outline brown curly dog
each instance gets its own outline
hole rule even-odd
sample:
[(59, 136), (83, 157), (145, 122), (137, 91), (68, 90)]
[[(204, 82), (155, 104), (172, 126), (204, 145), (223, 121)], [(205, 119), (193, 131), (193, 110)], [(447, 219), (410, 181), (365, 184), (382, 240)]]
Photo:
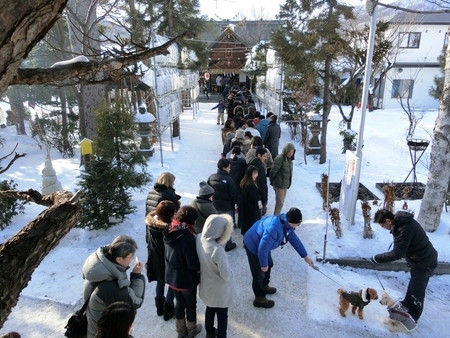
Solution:
[(376, 290), (371, 288), (367, 288), (363, 289), (358, 292), (347, 292), (341, 288), (337, 290), (339, 297), (339, 302), (340, 306), (339, 311), (342, 317), (346, 316), (345, 312), (349, 309), (350, 304), (352, 304), (352, 312), (354, 315), (358, 307), (358, 316), (361, 320), (364, 318), (363, 314), (363, 310), (366, 305), (368, 305), (371, 300), (378, 300), (378, 295)]

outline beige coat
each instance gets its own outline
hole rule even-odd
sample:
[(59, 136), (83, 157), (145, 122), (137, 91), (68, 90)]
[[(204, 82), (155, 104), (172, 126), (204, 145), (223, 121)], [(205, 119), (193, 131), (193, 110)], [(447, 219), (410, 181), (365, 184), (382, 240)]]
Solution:
[(227, 255), (222, 245), (226, 243), (230, 237), (233, 230), (233, 221), (230, 215), (223, 214), (217, 215), (210, 215), (205, 222), (202, 234), (197, 236), (196, 248), (198, 257), (200, 262), (200, 277), (199, 296), (207, 307), (229, 308), (236, 301), (237, 297), (236, 282), (232, 271), (231, 271)]

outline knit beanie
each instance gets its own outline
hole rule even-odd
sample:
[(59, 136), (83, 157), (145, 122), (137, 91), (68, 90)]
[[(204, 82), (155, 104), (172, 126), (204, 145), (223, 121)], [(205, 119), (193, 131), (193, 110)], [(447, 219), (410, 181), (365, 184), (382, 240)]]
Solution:
[(299, 223), (302, 221), (302, 214), (300, 210), (297, 208), (293, 207), (289, 209), (289, 210), (286, 214), (286, 220), (290, 223), (298, 224)]
[(214, 194), (215, 191), (214, 190), (207, 182), (203, 181), (199, 183), (200, 188), (199, 191), (199, 196), (203, 197), (207, 197), (207, 198)]
[(243, 129), (239, 129), (237, 130), (236, 130), (235, 134), (235, 138), (239, 139), (243, 139), (245, 134), (244, 130)]

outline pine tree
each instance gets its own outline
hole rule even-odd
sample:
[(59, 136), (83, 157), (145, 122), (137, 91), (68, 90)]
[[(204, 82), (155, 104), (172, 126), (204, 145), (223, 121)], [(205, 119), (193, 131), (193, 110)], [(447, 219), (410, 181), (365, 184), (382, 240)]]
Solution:
[[(206, 30), (206, 17), (201, 16), (199, 0), (186, 1), (182, 0), (153, 0), (153, 4), (154, 17), (159, 18), (155, 25), (157, 34), (171, 37), (179, 34), (185, 31), (191, 31), (199, 34)], [(188, 64), (180, 65), (184, 68), (199, 70), (206, 66), (209, 55), (207, 48), (207, 43), (197, 40), (193, 40), (185, 39), (177, 43), (180, 52), (184, 47), (195, 52), (197, 60), (191, 60)]]
[(345, 51), (349, 44), (343, 37), (341, 30), (342, 19), (353, 19), (352, 7), (339, 4), (337, 0), (287, 0), (280, 8), (279, 18), (285, 22), (284, 26), (272, 35), (271, 42), (277, 51), (284, 64), (288, 66), (292, 75), (297, 77), (297, 83), (303, 77), (311, 83), (311, 79), (315, 79), (314, 84), (321, 87), (322, 99), (322, 124), (320, 158), (320, 163), (326, 163), (326, 144), (327, 124), (332, 102), (330, 94), (333, 82), (339, 81), (339, 76), (332, 70), (332, 62), (338, 59)]
[(135, 139), (136, 126), (133, 116), (125, 111), (126, 107), (124, 100), (119, 100), (109, 106), (104, 106), (95, 110), (96, 122), (96, 137), (93, 144), (95, 155), (91, 161), (86, 165), (86, 170), (80, 176), (79, 185), (85, 193), (81, 201), (83, 212), (78, 226), (92, 229), (107, 228), (116, 222), (112, 217), (121, 221), (129, 214), (134, 213), (137, 208), (131, 205), (132, 199), (130, 189), (144, 188), (150, 181), (150, 174), (146, 172), (147, 163), (146, 159), (140, 151), (138, 143)]

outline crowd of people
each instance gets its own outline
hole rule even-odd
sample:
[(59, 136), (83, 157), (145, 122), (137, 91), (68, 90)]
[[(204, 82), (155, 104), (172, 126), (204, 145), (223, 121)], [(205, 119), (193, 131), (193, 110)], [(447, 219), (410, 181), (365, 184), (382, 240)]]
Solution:
[[(314, 263), (294, 230), (301, 225), (303, 216), (299, 208), (293, 207), (282, 213), (287, 192), (291, 185), (296, 147), (291, 143), (285, 144), (279, 153), (280, 127), (277, 123), (277, 116), (270, 113), (265, 116), (249, 107), (246, 115), (241, 117), (239, 110), (230, 116), (229, 108), (235, 110), (232, 105), (224, 106), (222, 99), (215, 108), (219, 108), (217, 124), (222, 124), (221, 137), (223, 147), (216, 171), (199, 183), (198, 196), (187, 205), (180, 206), (180, 197), (174, 189), (176, 177), (171, 173), (163, 171), (147, 195), (145, 224), (148, 253), (146, 268), (148, 282), (155, 282), (155, 313), (166, 321), (175, 318), (175, 329), (178, 338), (195, 337), (204, 329), (197, 321), (197, 294), (206, 306), (204, 324), (207, 338), (227, 337), (228, 310), (237, 300), (236, 282), (226, 252), (238, 248), (232, 237), (234, 231), (240, 231), (252, 278), (247, 284), (254, 294), (253, 307), (258, 308), (272, 308), (276, 303), (267, 297), (277, 292), (277, 288), (270, 284), (271, 271), (274, 264), (271, 251), (289, 242), (309, 266), (314, 267)], [(143, 304), (146, 282), (143, 275), (144, 265), (135, 259), (136, 243), (131, 237), (120, 235), (110, 244), (100, 248), (88, 257), (83, 267), (84, 287), (84, 301), (89, 300), (87, 311), (88, 327), (88, 338), (131, 337), (136, 310)], [(406, 256), (411, 265), (411, 280), (405, 299), (397, 306), (393, 316), (406, 312), (414, 329), (422, 311), (427, 282), (437, 264), (437, 254), (419, 224), (408, 214), (395, 215), (382, 211), (375, 213), (375, 221), (394, 233), (394, 250), (372, 257), (373, 264), (395, 260)], [(275, 205), (273, 212), (267, 211), (269, 185), (274, 189)], [(129, 279), (126, 272), (132, 264), (133, 267)], [(222, 123), (224, 114), (226, 110), (229, 118)], [(113, 336), (107, 332), (122, 332)]]
[[(229, 92), (230, 100), (226, 106), (222, 100), (213, 109), (218, 109), (217, 124), (224, 124), (221, 133), (223, 149), (217, 164), (217, 171), (199, 183), (198, 196), (187, 205), (180, 206), (180, 197), (175, 190), (175, 176), (169, 172), (162, 172), (148, 193), (145, 205), (146, 211), (145, 225), (148, 254), (146, 268), (147, 282), (155, 282), (155, 313), (166, 321), (175, 318), (175, 329), (179, 338), (194, 337), (202, 330), (202, 325), (197, 322), (197, 293), (206, 306), (205, 317), (206, 337), (227, 337), (228, 308), (233, 305), (237, 297), (235, 281), (226, 252), (238, 248), (231, 235), (236, 230), (242, 234), (253, 281), (248, 283), (255, 293), (254, 307), (274, 307), (274, 302), (266, 298), (266, 294), (274, 294), (277, 288), (268, 286), (272, 261), (269, 251), (289, 241), (309, 265), (313, 264), (301, 242), (293, 231), (301, 222), (301, 211), (293, 207), (285, 214), (281, 213), (286, 191), (290, 187), (295, 149), (293, 144), (287, 143), (279, 155), (278, 150), (280, 131), (275, 114), (269, 113), (267, 119), (250, 104), (245, 110), (236, 109), (236, 97), (245, 95), (233, 90)], [(84, 285), (84, 301), (89, 300), (87, 311), (88, 327), (88, 338), (107, 337), (109, 321), (118, 326), (117, 313), (126, 313), (122, 329), (116, 328), (116, 332), (128, 331), (126, 337), (132, 333), (135, 312), (143, 303), (145, 291), (144, 268), (142, 263), (135, 260), (136, 243), (132, 238), (122, 235), (90, 255), (83, 266)], [(276, 195), (276, 207), (272, 216), (267, 216), (268, 188), (271, 183)], [(126, 271), (134, 263), (129, 280)], [(230, 108), (237, 112), (230, 117)], [(223, 122), (226, 111), (229, 118)]]

